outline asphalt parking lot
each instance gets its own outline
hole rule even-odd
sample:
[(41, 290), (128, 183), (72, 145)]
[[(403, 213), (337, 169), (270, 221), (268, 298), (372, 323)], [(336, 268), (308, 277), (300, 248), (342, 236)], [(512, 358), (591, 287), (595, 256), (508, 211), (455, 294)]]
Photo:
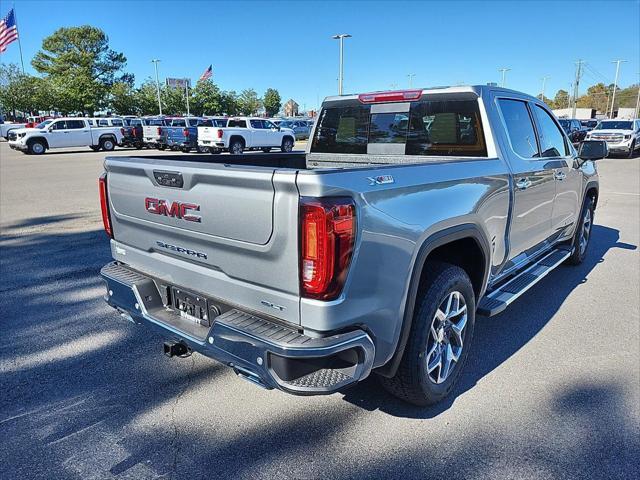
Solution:
[(30, 156), (11, 151), (5, 143), (0, 144), (0, 326), (0, 479), (177, 478), (333, 478), (467, 478), (474, 479), (639, 478), (640, 446), (640, 159), (609, 158), (600, 162), (601, 191), (588, 258), (582, 266), (558, 268), (501, 315), (477, 322), (473, 351), (458, 387), (448, 402), (426, 410), (406, 405), (379, 390), (375, 376), (343, 393), (325, 397), (293, 397), (277, 391), (264, 391), (236, 377), (232, 371), (198, 354), (186, 359), (169, 359), (162, 354), (162, 338), (122, 319), (102, 301), (103, 288), (97, 272), (110, 258), (108, 240), (103, 231), (96, 185), (105, 154), (88, 151)]

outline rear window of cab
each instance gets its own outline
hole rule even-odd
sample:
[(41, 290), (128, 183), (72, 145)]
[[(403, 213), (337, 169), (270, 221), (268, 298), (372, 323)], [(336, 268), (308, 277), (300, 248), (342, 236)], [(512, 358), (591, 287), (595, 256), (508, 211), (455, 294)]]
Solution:
[(372, 113), (371, 104), (355, 104), (331, 106), (322, 110), (311, 146), (311, 152), (325, 153), (368, 154), (368, 145), (383, 144), (396, 144), (407, 155), (446, 156), (464, 156), (487, 157), (487, 150), (477, 100), (423, 100), (412, 102), (408, 111)]

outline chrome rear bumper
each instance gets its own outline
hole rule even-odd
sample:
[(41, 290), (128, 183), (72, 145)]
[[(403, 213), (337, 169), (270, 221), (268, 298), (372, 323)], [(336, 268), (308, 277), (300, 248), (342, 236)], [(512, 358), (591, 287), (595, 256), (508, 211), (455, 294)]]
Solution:
[(170, 339), (185, 343), (189, 348), (228, 365), (240, 376), (264, 388), (275, 388), (297, 395), (329, 394), (366, 378), (371, 371), (375, 350), (373, 342), (367, 333), (361, 330), (355, 330), (327, 337), (316, 338), (305, 335), (293, 326), (282, 324), (232, 307), (212, 319), (212, 326), (203, 326), (182, 316), (166, 306), (157, 281), (120, 263), (113, 262), (102, 268), (101, 274), (106, 283), (107, 291), (105, 301), (135, 323), (144, 324), (154, 327)]

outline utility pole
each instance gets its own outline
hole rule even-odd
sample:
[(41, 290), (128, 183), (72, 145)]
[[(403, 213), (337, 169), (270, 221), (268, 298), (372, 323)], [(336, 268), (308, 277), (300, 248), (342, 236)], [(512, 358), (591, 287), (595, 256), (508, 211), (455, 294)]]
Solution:
[(335, 39), (339, 40), (339, 69), (338, 90), (338, 94), (343, 96), (343, 89), (344, 61), (343, 47), (344, 39), (353, 37), (349, 34), (337, 34), (331, 37)]
[(413, 78), (417, 75), (414, 73), (412, 73), (407, 75), (408, 79), (408, 84), (409, 88), (412, 88), (413, 84)]
[(582, 73), (582, 66), (584, 62), (583, 60), (578, 60), (576, 63), (576, 75), (574, 84), (573, 105), (572, 114), (572, 118), (576, 117), (577, 100), (579, 93), (579, 84)]
[[(638, 119), (640, 115), (640, 83), (639, 81), (638, 88), (638, 92), (635, 110), (634, 117), (636, 119)], [(639, 78), (640, 81), (640, 72), (638, 72)]]
[(625, 60), (615, 60), (611, 62), (616, 64), (616, 70), (613, 90), (612, 97), (610, 118), (614, 118), (614, 108), (615, 98), (618, 80), (620, 65), (620, 63), (624, 63), (627, 61)]
[(185, 86), (186, 102), (187, 112), (187, 116), (190, 116), (189, 97), (189, 79), (185, 79)]
[(162, 115), (161, 98), (160, 93), (160, 89), (158, 73), (158, 63), (161, 61), (158, 59), (152, 59), (151, 62), (154, 63), (155, 67), (156, 84), (157, 90), (157, 95), (159, 110), (159, 115)]
[(506, 72), (512, 70), (509, 68), (501, 68), (497, 70), (500, 72), (501, 72), (502, 76), (501, 84), (501, 88), (505, 88), (506, 86)]
[(543, 77), (542, 78), (542, 83), (541, 96), (540, 100), (544, 102), (544, 93), (545, 89), (546, 81), (549, 77), (550, 76), (545, 76)]

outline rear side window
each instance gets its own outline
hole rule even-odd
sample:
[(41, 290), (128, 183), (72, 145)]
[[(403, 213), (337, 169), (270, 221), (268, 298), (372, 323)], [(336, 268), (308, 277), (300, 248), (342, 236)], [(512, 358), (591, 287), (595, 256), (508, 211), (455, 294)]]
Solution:
[(115, 126), (123, 126), (123, 121), (120, 119), (112, 119), (112, 125)]
[(535, 132), (529, 111), (525, 102), (517, 100), (504, 99), (500, 99), (498, 103), (503, 116), (511, 145), (514, 152), (524, 158), (538, 158), (539, 156)]
[(245, 128), (247, 128), (246, 120), (232, 119), (228, 121), (228, 127)]
[(101, 126), (109, 126), (108, 121), (104, 119), (102, 119), (98, 121), (98, 125)]
[(533, 108), (539, 128), (539, 136), (541, 151), (541, 157), (546, 158), (564, 156), (568, 154), (563, 134), (549, 113), (538, 105)]
[(200, 125), (201, 121), (200, 119), (190, 119), (189, 118), (188, 123), (190, 127), (194, 127)]
[(66, 122), (64, 121), (58, 121), (53, 123), (51, 128), (54, 130), (62, 130), (66, 129)]

